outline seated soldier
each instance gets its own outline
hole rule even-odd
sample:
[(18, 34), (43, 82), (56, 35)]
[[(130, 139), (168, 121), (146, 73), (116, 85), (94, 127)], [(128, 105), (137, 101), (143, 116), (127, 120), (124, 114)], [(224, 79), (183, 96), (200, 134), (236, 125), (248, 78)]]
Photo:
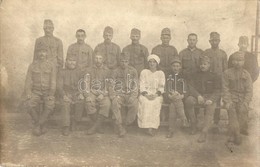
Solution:
[[(29, 66), (26, 78), (25, 85), (25, 94), (27, 98), (25, 106), (28, 108), (28, 111), (31, 116), (33, 120), (34, 127), (33, 128), (33, 134), (37, 136), (41, 135), (47, 132), (46, 126), (46, 122), (48, 118), (49, 114), (50, 114), (54, 107), (55, 100), (54, 96), (56, 87), (56, 70), (50, 61), (48, 63), (47, 56), (47, 47), (41, 45), (37, 49), (37, 54), (38, 56), (36, 60)], [(42, 112), (39, 108), (39, 104), (43, 101), (43, 107)]]
[(181, 63), (180, 59), (176, 58), (172, 60), (170, 73), (166, 75), (166, 92), (164, 98), (166, 102), (170, 103), (169, 110), (169, 128), (168, 133), (166, 137), (168, 138), (172, 138), (176, 125), (176, 114), (180, 117), (183, 126), (187, 128), (188, 124), (187, 119), (185, 115), (183, 101), (182, 101), (187, 92), (188, 87), (187, 86), (186, 82), (183, 77), (183, 73), (181, 71)]
[[(77, 128), (77, 124), (81, 119), (84, 108), (83, 100), (84, 98), (83, 93), (80, 92), (78, 83), (81, 78), (80, 69), (76, 69), (77, 59), (76, 55), (68, 55), (66, 60), (65, 69), (64, 69), (59, 73), (57, 83), (57, 89), (59, 94), (62, 99), (62, 134), (66, 136), (69, 135), (69, 128), (73, 131)], [(72, 116), (72, 110), (74, 114)]]
[(86, 132), (87, 135), (91, 135), (96, 133), (97, 131), (101, 132), (103, 123), (105, 118), (108, 118), (111, 104), (110, 98), (112, 94), (112, 90), (110, 73), (111, 73), (109, 69), (104, 65), (104, 57), (97, 53), (94, 58), (94, 60), (95, 64), (90, 68), (85, 71), (85, 79), (87, 79), (88, 86), (88, 90), (90, 90), (84, 93), (85, 99), (85, 106), (91, 119), (95, 121), (94, 122), (93, 126)]
[[(116, 68), (113, 74), (114, 87), (115, 95), (116, 95), (112, 102), (112, 110), (114, 114), (115, 118), (115, 122), (119, 131), (119, 137), (123, 137), (126, 133), (125, 126), (132, 124), (135, 121), (138, 109), (138, 75), (137, 70), (133, 67), (128, 65), (129, 63), (129, 57), (130, 57), (128, 53), (122, 53), (120, 57), (120, 67)], [(127, 111), (125, 110), (126, 108), (127, 106)]]
[(252, 99), (253, 91), (252, 80), (250, 74), (243, 68), (244, 62), (244, 52), (237, 52), (232, 59), (233, 66), (229, 69), (224, 72), (222, 82), (222, 89), (223, 99), (224, 105), (228, 112), (229, 125), (230, 135), (228, 142), (234, 142), (234, 144), (241, 145), (241, 138), (240, 133), (243, 134), (248, 135), (248, 115), (249, 103)]
[(194, 110), (194, 106), (199, 105), (200, 108), (201, 107), (205, 108), (204, 121), (203, 128), (200, 137), (198, 138), (198, 142), (205, 142), (206, 140), (207, 134), (213, 120), (214, 113), (216, 106), (216, 102), (218, 98), (219, 100), (221, 85), (220, 80), (216, 74), (209, 71), (210, 67), (210, 59), (205, 56), (201, 58), (200, 63), (200, 71), (196, 72), (195, 74), (191, 76), (189, 84), (193, 87), (192, 92), (191, 91), (192, 96), (190, 96), (185, 99), (185, 108), (186, 108), (189, 115), (191, 126), (191, 134), (195, 134), (196, 130), (197, 122)]

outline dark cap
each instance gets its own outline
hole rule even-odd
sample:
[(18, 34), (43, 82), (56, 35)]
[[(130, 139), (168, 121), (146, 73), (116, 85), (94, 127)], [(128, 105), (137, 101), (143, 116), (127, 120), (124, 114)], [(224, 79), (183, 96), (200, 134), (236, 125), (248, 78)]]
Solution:
[(134, 27), (131, 31), (131, 34), (140, 35), (141, 33), (141, 31), (139, 29), (135, 28)]
[(200, 59), (200, 64), (205, 63), (210, 63), (210, 58), (207, 56), (202, 56)]
[(213, 40), (216, 39), (214, 40), (218, 39), (219, 41), (220, 37), (220, 34), (217, 32), (211, 32), (210, 35), (210, 40)]
[(248, 37), (246, 36), (240, 36), (239, 40), (239, 44), (248, 44)]
[(181, 64), (181, 60), (178, 58), (174, 58), (171, 62), (171, 64), (176, 63), (177, 63)]
[(46, 25), (50, 26), (54, 26), (53, 22), (51, 22), (53, 21), (49, 19), (45, 19), (44, 22), (44, 26), (48, 26)]
[(103, 34), (108, 33), (113, 34), (113, 28), (109, 26), (108, 26), (106, 27), (105, 28)]
[(162, 28), (161, 35), (170, 35), (171, 37), (171, 32), (169, 28), (164, 28), (163, 30)]

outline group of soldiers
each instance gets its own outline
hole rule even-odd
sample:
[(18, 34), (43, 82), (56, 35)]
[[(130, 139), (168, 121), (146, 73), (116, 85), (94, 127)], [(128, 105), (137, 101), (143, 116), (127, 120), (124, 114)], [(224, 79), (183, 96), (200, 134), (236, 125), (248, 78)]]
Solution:
[[(44, 36), (37, 39), (35, 43), (34, 58), (28, 69), (25, 86), (26, 105), (33, 121), (33, 134), (39, 136), (47, 132), (46, 124), (49, 116), (55, 106), (55, 100), (60, 99), (62, 104), (62, 134), (66, 136), (76, 129), (84, 111), (86, 111), (93, 124), (85, 133), (89, 135), (97, 133), (103, 133), (102, 125), (105, 119), (109, 117), (111, 111), (115, 124), (115, 130), (121, 138), (126, 135), (127, 126), (135, 122), (138, 109), (138, 97), (143, 95), (138, 88), (138, 82), (141, 71), (149, 66), (147, 59), (149, 55), (148, 49), (143, 45), (139, 43), (141, 36), (141, 31), (135, 28), (131, 30), (130, 38), (132, 43), (121, 50), (119, 46), (112, 42), (113, 30), (110, 26), (105, 27), (103, 34), (104, 42), (97, 45), (94, 50), (85, 42), (86, 34), (83, 29), (76, 30), (76, 36), (77, 42), (70, 45), (67, 51), (66, 63), (64, 62), (62, 41), (53, 35), (54, 27), (52, 20), (44, 20)], [(238, 43), (239, 51), (231, 55), (228, 60), (227, 54), (219, 48), (220, 36), (217, 32), (210, 33), (210, 41), (211, 48), (204, 51), (196, 47), (198, 39), (197, 35), (192, 33), (187, 36), (188, 47), (178, 54), (177, 49), (170, 44), (171, 32), (169, 28), (164, 28), (161, 32), (161, 39), (162, 43), (153, 48), (151, 54), (159, 56), (160, 60), (159, 68), (165, 73), (166, 79), (180, 72), (186, 83), (181, 80), (182, 86), (178, 85), (180, 80), (173, 81), (174, 93), (167, 90), (161, 95), (168, 94), (164, 101), (171, 104), (169, 108), (170, 112), (178, 112), (184, 107), (185, 115), (179, 114), (185, 125), (189, 124), (192, 134), (196, 134), (196, 106), (200, 105), (206, 109), (203, 132), (199, 139), (200, 143), (205, 141), (207, 132), (214, 117), (214, 124), (218, 125), (220, 118), (220, 104), (221, 98), (228, 113), (230, 128), (230, 141), (237, 144), (241, 143), (240, 133), (247, 135), (248, 107), (252, 97), (252, 83), (258, 78), (259, 72), (257, 58), (251, 53), (247, 51), (248, 41), (247, 36), (241, 36)], [(169, 114), (169, 132), (167, 137), (172, 137), (175, 128), (176, 114)], [(181, 89), (178, 95), (182, 94), (183, 98), (171, 98), (176, 95), (177, 89)], [(176, 99), (181, 99), (185, 106), (178, 106), (182, 103), (176, 103)], [(39, 113), (39, 104), (44, 105)], [(187, 84), (191, 85), (189, 90), (185, 88)], [(188, 90), (190, 96), (186, 95)]]

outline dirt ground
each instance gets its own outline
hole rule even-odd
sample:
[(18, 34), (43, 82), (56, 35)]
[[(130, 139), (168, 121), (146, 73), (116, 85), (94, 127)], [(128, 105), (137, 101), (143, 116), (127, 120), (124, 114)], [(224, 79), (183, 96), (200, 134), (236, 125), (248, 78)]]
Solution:
[[(241, 146), (233, 146), (229, 149), (225, 144), (227, 137), (227, 119), (226, 112), (222, 111), (220, 127), (220, 131), (217, 135), (211, 132), (208, 136), (208, 142), (201, 144), (196, 142), (199, 134), (193, 136), (188, 133), (188, 129), (179, 129), (171, 140), (165, 137), (167, 130), (166, 126), (160, 127), (155, 137), (147, 136), (143, 131), (135, 126), (129, 127), (127, 136), (124, 138), (119, 138), (114, 134), (111, 122), (105, 123), (105, 133), (88, 136), (84, 134), (84, 130), (90, 125), (84, 121), (81, 123), (81, 129), (66, 137), (62, 136), (60, 131), (59, 120), (51, 120), (49, 124), (49, 131), (45, 135), (38, 137), (32, 136), (31, 131), (32, 125), (29, 117), (25, 112), (17, 113), (12, 112), (4, 114), (4, 140), (1, 144), (2, 148), (1, 159), (2, 166), (50, 166), (180, 166), (184, 167), (195, 166), (219, 167), (226, 166), (231, 167), (235, 166), (256, 167), (260, 166), (259, 117), (252, 112), (250, 115), (250, 136), (243, 136), (243, 142)], [(203, 117), (203, 113), (199, 113), (199, 119)]]

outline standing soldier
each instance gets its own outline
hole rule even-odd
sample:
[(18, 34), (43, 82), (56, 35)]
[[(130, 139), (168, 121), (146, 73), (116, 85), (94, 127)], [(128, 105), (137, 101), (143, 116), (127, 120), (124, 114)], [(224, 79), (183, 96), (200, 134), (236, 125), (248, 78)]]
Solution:
[(162, 70), (164, 73), (168, 73), (170, 69), (171, 63), (174, 58), (180, 58), (178, 55), (177, 49), (173, 46), (169, 45), (171, 38), (171, 32), (169, 28), (164, 28), (161, 32), (161, 38), (162, 44), (160, 45), (158, 45), (152, 49), (152, 54), (158, 55), (161, 61), (160, 62), (160, 66)]
[(87, 135), (91, 135), (94, 134), (101, 129), (102, 129), (102, 125), (105, 118), (108, 118), (111, 104), (110, 98), (113, 94), (110, 81), (111, 77), (110, 76), (111, 72), (110, 71), (104, 64), (104, 58), (100, 54), (96, 54), (94, 59), (95, 63), (95, 65), (91, 67), (92, 68), (86, 70), (85, 75), (86, 83), (89, 83), (88, 88), (89, 86), (89, 90), (84, 93), (85, 99), (85, 106), (91, 119), (94, 120), (94, 125), (87, 131)]
[(63, 45), (61, 40), (53, 35), (54, 27), (53, 23), (51, 20), (47, 19), (48, 20), (44, 20), (44, 25), (43, 27), (45, 35), (44, 36), (37, 39), (36, 39), (34, 51), (34, 56), (33, 61), (36, 61), (37, 57), (37, 48), (42, 46), (47, 47), (47, 52), (48, 52), (47, 56), (47, 60), (48, 60), (53, 63), (53, 65), (59, 69), (62, 69), (63, 67), (64, 60), (63, 59)]
[(79, 86), (78, 84), (81, 78), (81, 70), (76, 68), (77, 61), (77, 57), (75, 56), (70, 56), (66, 58), (65, 69), (61, 70), (58, 76), (57, 83), (58, 87), (57, 85), (58, 92), (62, 100), (62, 134), (65, 136), (69, 135), (70, 129), (70, 127), (73, 132), (77, 128), (77, 124), (81, 119), (84, 107), (84, 103), (83, 101), (84, 97), (82, 92), (79, 91)]
[(124, 53), (128, 52), (130, 55), (129, 65), (133, 67), (137, 70), (139, 76), (140, 74), (140, 72), (146, 67), (147, 57), (149, 56), (148, 49), (143, 45), (139, 43), (139, 41), (141, 37), (141, 31), (135, 28), (134, 27), (131, 31), (130, 39), (132, 40), (132, 44), (129, 45), (124, 48), (122, 52)]
[[(253, 54), (247, 51), (248, 45), (249, 47), (248, 41), (248, 37), (246, 36), (241, 36), (239, 39), (239, 44), (238, 42), (239, 50), (245, 53), (245, 56), (244, 69), (248, 71), (251, 77), (253, 83), (254, 82), (257, 80), (257, 79), (259, 75), (259, 70), (257, 57)], [(229, 58), (228, 63), (228, 68), (231, 68), (233, 66), (232, 62), (234, 55), (238, 52), (234, 52)]]
[(85, 43), (86, 34), (84, 30), (80, 29), (76, 31), (76, 34), (77, 42), (69, 46), (67, 53), (67, 58), (69, 58), (71, 56), (76, 56), (76, 68), (78, 68), (81, 70), (82, 70), (91, 66), (92, 64), (92, 60), (93, 50), (89, 45)]
[(186, 78), (193, 73), (198, 71), (200, 70), (199, 63), (200, 58), (203, 54), (203, 51), (200, 49), (196, 47), (196, 45), (198, 41), (197, 34), (193, 33), (192, 33), (188, 35), (187, 43), (188, 41), (188, 47), (180, 52), (179, 55), (181, 57), (182, 67), (182, 72), (185, 78)]
[(244, 63), (244, 54), (246, 53), (241, 51), (236, 53), (233, 57), (232, 60), (233, 67), (224, 72), (223, 77), (222, 90), (224, 106), (228, 111), (229, 125), (230, 135), (229, 142), (233, 142), (238, 145), (241, 144), (241, 138), (240, 133), (246, 135), (248, 134), (247, 130), (248, 126), (248, 114), (249, 102), (251, 101), (253, 92), (251, 76), (243, 67)]
[(111, 41), (113, 37), (113, 31), (112, 27), (108, 26), (106, 27), (105, 28), (103, 34), (104, 42), (100, 44), (98, 44), (94, 50), (94, 55), (98, 54), (104, 57), (104, 63), (109, 69), (113, 70), (118, 67), (119, 57), (121, 52), (120, 47), (116, 44), (112, 42)]
[[(220, 37), (219, 33), (217, 32), (211, 32), (210, 35), (210, 40), (209, 40), (211, 47), (210, 49), (206, 49), (204, 53), (204, 55), (210, 58), (210, 71), (217, 74), (218, 76), (218, 77), (222, 78), (223, 71), (224, 72), (227, 68), (227, 54), (221, 49), (219, 49)], [(214, 124), (215, 130), (218, 131), (218, 124), (220, 120), (220, 100), (221, 99), (217, 100), (217, 108), (214, 114)]]
[[(49, 114), (50, 114), (54, 107), (54, 95), (56, 87), (56, 68), (47, 60), (48, 54), (48, 49), (43, 46), (38, 46), (36, 52), (38, 56), (35, 61), (29, 66), (26, 78), (25, 85), (25, 94), (27, 98), (26, 105), (33, 120), (34, 127), (33, 128), (33, 134), (37, 136), (46, 133), (47, 129), (46, 128), (46, 122), (48, 118)], [(42, 111), (39, 111), (39, 106), (43, 101), (43, 107)]]
[(120, 66), (114, 71), (113, 76), (114, 86), (114, 90), (116, 94), (116, 98), (113, 99), (112, 104), (112, 110), (114, 114), (117, 127), (118, 127), (119, 133), (119, 137), (123, 137), (126, 133), (125, 126), (132, 124), (135, 121), (138, 109), (138, 74), (136, 69), (128, 65), (129, 63), (130, 56), (125, 53), (122, 53), (120, 57)]

